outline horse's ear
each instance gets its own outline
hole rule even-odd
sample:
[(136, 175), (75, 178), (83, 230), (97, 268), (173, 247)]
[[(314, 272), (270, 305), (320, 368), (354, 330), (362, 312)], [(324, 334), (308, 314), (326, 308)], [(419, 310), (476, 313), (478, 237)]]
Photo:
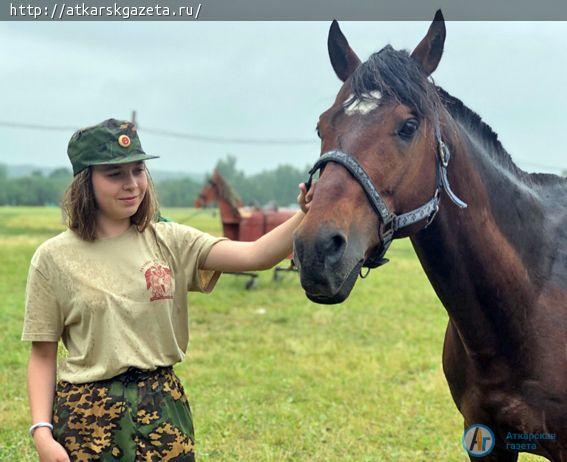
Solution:
[(428, 76), (434, 72), (440, 61), (443, 51), (446, 34), (444, 19), (441, 10), (437, 10), (433, 21), (426, 35), (411, 54), (412, 58), (417, 61)]
[(329, 31), (328, 40), (328, 50), (331, 63), (336, 74), (343, 83), (354, 71), (360, 63), (360, 60), (353, 50), (349, 46), (348, 42), (340, 29), (337, 21), (333, 20)]

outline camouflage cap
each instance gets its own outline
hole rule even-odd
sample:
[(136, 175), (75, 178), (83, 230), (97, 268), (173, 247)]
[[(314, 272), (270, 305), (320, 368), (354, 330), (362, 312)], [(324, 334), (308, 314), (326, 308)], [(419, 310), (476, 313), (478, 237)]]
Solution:
[(91, 165), (114, 164), (121, 164), (160, 157), (153, 155), (147, 155), (143, 150), (134, 123), (112, 119), (108, 119), (94, 126), (83, 128), (75, 132), (69, 142), (67, 152), (73, 168), (73, 174), (76, 175)]

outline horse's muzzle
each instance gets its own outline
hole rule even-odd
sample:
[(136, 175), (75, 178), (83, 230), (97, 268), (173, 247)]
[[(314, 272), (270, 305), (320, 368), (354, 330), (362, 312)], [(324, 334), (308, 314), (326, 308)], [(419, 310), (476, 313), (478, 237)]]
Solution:
[(300, 232), (294, 236), (294, 261), (299, 269), (301, 283), (307, 297), (316, 303), (329, 304), (341, 303), (347, 298), (355, 283), (361, 267), (363, 260), (354, 256), (353, 248), (349, 248), (346, 236), (341, 232), (327, 228), (321, 228), (314, 239), (305, 239)]
[(321, 304), (336, 304), (341, 303), (347, 299), (355, 284), (361, 268), (362, 268), (363, 261), (362, 260), (355, 265), (355, 266), (344, 280), (338, 291), (334, 295), (320, 294), (314, 294), (309, 292), (308, 288), (301, 282), (307, 297), (313, 302)]

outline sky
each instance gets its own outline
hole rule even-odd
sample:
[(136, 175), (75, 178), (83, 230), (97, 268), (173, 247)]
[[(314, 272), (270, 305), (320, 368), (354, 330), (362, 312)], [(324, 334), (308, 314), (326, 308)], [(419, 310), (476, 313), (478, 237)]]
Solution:
[[(315, 127), (319, 115), (332, 103), (341, 84), (330, 66), (326, 45), (329, 22), (41, 22), (3, 23), (0, 29), (0, 75), (4, 82), (0, 94), (0, 162), (13, 165), (30, 164), (45, 167), (69, 166), (65, 148), (74, 130), (110, 118), (129, 119), (135, 109), (141, 142), (146, 152), (162, 156), (149, 162), (150, 169), (197, 173), (210, 172), (218, 160), (230, 154), (237, 158), (237, 166), (249, 175), (285, 163), (300, 167), (314, 163), (320, 152)], [(567, 102), (567, 54), (563, 45), (567, 42), (567, 22), (448, 22), (444, 55), (433, 79), (476, 112), (492, 127), (516, 163), (525, 170), (558, 173), (567, 169), (567, 149), (563, 144)], [(430, 22), (340, 22), (341, 27), (351, 46), (363, 60), (386, 45), (412, 50), (425, 34)], [(222, 139), (214, 143), (159, 134), (157, 130)], [(47, 130), (14, 128), (8, 124), (41, 125), (64, 128)], [(284, 143), (257, 143), (263, 140), (276, 140)]]

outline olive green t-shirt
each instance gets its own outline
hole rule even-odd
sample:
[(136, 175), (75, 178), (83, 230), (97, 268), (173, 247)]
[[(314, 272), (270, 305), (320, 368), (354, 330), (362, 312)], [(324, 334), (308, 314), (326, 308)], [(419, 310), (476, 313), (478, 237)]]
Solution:
[(68, 352), (67, 358), (58, 365), (58, 378), (73, 383), (81, 383), (110, 378), (125, 371), (130, 366), (147, 369), (170, 365), (182, 361), (187, 349), (189, 336), (188, 325), (187, 291), (210, 292), (220, 276), (219, 272), (200, 270), (212, 246), (224, 238), (215, 237), (191, 227), (171, 222), (152, 223), (143, 233), (133, 226), (119, 236), (88, 242), (81, 240), (74, 232), (67, 230), (43, 243), (33, 255), (27, 280), (24, 325), (21, 339), (29, 341), (57, 341), (61, 338)]

